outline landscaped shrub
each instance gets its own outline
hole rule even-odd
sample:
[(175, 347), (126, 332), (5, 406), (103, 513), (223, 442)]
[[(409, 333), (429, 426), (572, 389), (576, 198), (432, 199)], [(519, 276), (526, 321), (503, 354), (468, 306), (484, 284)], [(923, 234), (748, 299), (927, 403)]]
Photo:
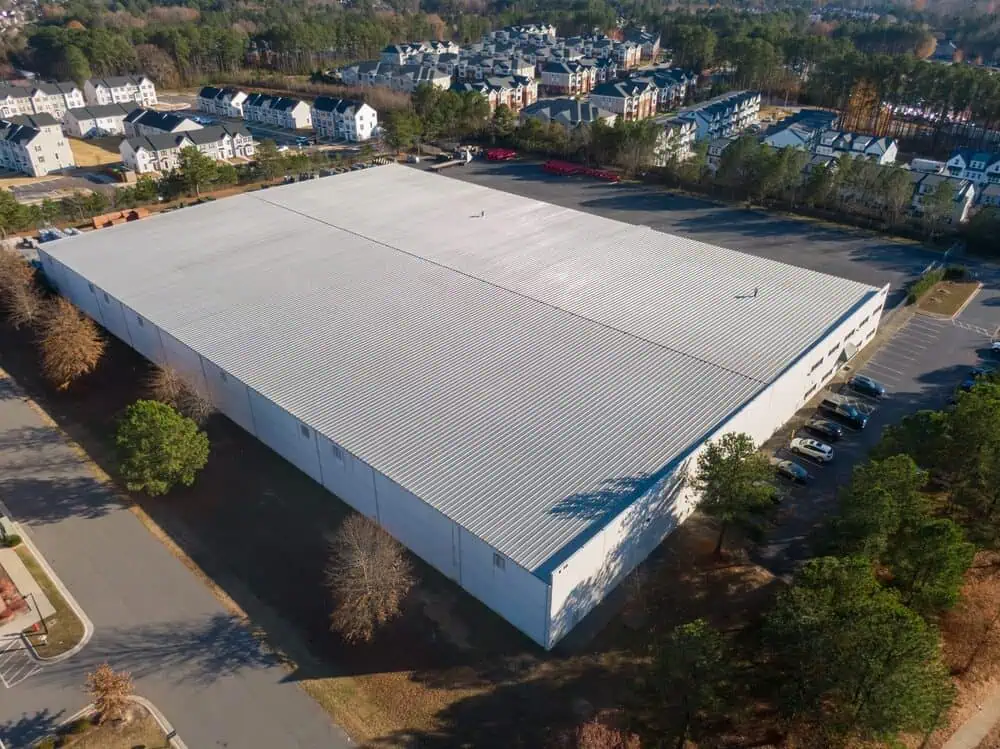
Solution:
[(70, 724), (65, 728), (64, 733), (70, 735), (79, 735), (88, 732), (94, 725), (93, 720), (89, 717), (82, 717)]
[(961, 281), (966, 280), (969, 276), (968, 269), (964, 266), (948, 266), (945, 270), (943, 279), (949, 281)]
[(11, 534), (4, 537), (0, 542), (4, 547), (9, 548), (13, 548), (21, 543), (21, 537), (16, 534)]
[(945, 269), (941, 268), (937, 268), (926, 273), (910, 285), (908, 289), (907, 300), (907, 304), (914, 304), (939, 282), (945, 278)]
[(55, 737), (46, 737), (41, 740), (34, 745), (34, 749), (57, 749), (57, 741)]

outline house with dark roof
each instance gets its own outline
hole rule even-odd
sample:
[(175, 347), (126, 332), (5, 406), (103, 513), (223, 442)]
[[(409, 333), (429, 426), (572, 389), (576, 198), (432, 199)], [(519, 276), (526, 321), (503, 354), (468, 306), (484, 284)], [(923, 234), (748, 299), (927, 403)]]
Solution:
[(661, 111), (667, 111), (675, 109), (684, 103), (688, 92), (697, 82), (697, 75), (679, 68), (656, 68), (650, 71), (642, 71), (632, 75), (633, 79), (645, 79), (651, 81), (658, 91), (657, 104), (657, 109)]
[(458, 81), (452, 85), (452, 90), (461, 93), (473, 91), (483, 96), (489, 103), (491, 112), (495, 111), (498, 106), (505, 105), (515, 112), (536, 102), (538, 95), (537, 82), (532, 78), (524, 78), (513, 76), (490, 76), (481, 81)]
[(588, 93), (596, 86), (596, 71), (593, 67), (583, 65), (577, 61), (563, 60), (552, 60), (543, 64), (540, 69), (541, 84), (545, 89), (546, 93), (550, 94), (571, 96)]
[(42, 176), (75, 166), (75, 159), (60, 125), (52, 115), (47, 113), (40, 113), (31, 115), (18, 115), (0, 120), (0, 167), (34, 176)]
[(558, 124), (569, 130), (574, 129), (582, 125), (591, 125), (599, 121), (609, 125), (614, 124), (616, 117), (615, 113), (600, 109), (592, 103), (571, 98), (557, 98), (555, 99), (543, 99), (530, 106), (523, 108), (520, 113), (521, 122), (531, 119), (540, 121), (547, 124), (552, 123)]
[(952, 200), (953, 206), (948, 222), (957, 225), (967, 221), (976, 199), (976, 186), (970, 179), (936, 174), (924, 174), (917, 172), (911, 172), (910, 176), (914, 184), (914, 193), (911, 205), (912, 210), (915, 215), (923, 215), (923, 203), (927, 196), (939, 189), (942, 184), (946, 184), (954, 196)]
[(147, 76), (139, 74), (90, 79), (84, 83), (84, 96), (88, 104), (103, 105), (114, 103), (126, 104), (130, 102), (134, 102), (144, 107), (157, 105), (158, 101), (154, 83)]
[(67, 134), (80, 138), (100, 137), (114, 135), (126, 135), (125, 124), (125, 119), (135, 109), (119, 104), (109, 104), (75, 108), (67, 111), (63, 118), (63, 125)]
[(353, 141), (367, 141), (378, 132), (378, 116), (376, 110), (362, 101), (321, 96), (313, 102), (311, 110), (312, 125), (320, 137)]
[(261, 93), (251, 93), (243, 103), (244, 116), (247, 121), (264, 123), (292, 130), (307, 129), (312, 127), (310, 106), (302, 100), (288, 97), (266, 95)]
[(167, 112), (162, 112), (141, 108), (134, 108), (124, 119), (125, 134), (130, 137), (153, 134), (166, 133), (178, 133), (200, 129), (202, 126), (189, 117)]
[(614, 113), (626, 121), (633, 121), (650, 117), (656, 113), (658, 93), (656, 87), (648, 79), (631, 79), (622, 81), (609, 81), (599, 85), (590, 92), (590, 99), (595, 106)]
[(883, 165), (891, 164), (895, 162), (898, 151), (898, 145), (894, 138), (880, 137), (840, 131), (829, 129), (819, 133), (813, 150), (816, 154), (837, 157), (845, 155), (855, 158), (861, 158)]
[(139, 174), (159, 173), (168, 172), (178, 167), (181, 149), (195, 145), (185, 132), (174, 134), (161, 132), (124, 139), (119, 145), (119, 150), (124, 166)]
[(639, 27), (626, 29), (624, 35), (626, 40), (640, 45), (642, 58), (646, 60), (654, 60), (659, 56), (661, 41), (661, 37), (659, 33), (654, 31), (648, 31), (644, 25)]
[(243, 105), (249, 95), (238, 88), (205, 86), (198, 92), (198, 107), (199, 111), (226, 117), (244, 118)]
[(758, 122), (761, 99), (760, 92), (741, 91), (723, 95), (684, 110), (677, 116), (693, 120), (696, 126), (698, 140), (712, 140), (737, 134)]
[(979, 185), (988, 184), (1000, 184), (1000, 153), (963, 148), (953, 152), (946, 163), (946, 168), (949, 175), (969, 180)]
[(27, 86), (0, 84), (0, 115), (5, 117), (17, 115), (48, 113), (60, 120), (68, 109), (85, 105), (83, 91), (74, 83), (70, 81), (62, 82), (34, 82)]

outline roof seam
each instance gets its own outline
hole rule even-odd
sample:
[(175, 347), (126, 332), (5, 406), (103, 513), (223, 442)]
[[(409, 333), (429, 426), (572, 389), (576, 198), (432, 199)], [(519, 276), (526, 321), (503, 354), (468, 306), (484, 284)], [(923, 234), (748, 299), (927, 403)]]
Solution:
[(491, 287), (496, 288), (615, 332), (635, 340), (654, 346), (659, 349), (673, 353), (759, 384), (769, 384), (770, 380), (763, 380), (717, 363), (671, 347), (637, 334), (586, 316), (497, 283), (489, 281), (473, 274), (463, 271), (403, 249), (383, 241), (284, 205), (266, 199), (257, 195), (249, 195), (254, 199), (280, 209), (371, 242), (395, 252), (473, 280)]

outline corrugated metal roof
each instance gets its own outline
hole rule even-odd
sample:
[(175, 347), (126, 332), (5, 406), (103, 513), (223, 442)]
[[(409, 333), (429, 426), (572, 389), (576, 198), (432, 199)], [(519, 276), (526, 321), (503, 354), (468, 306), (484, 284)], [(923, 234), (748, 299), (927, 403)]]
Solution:
[(153, 322), (450, 517), (518, 563), (544, 576), (547, 560), (576, 538), (602, 524), (630, 500), (615, 488), (657, 471), (702, 439), (875, 288), (402, 167), (388, 166), (243, 195), (62, 241), (45, 250)]

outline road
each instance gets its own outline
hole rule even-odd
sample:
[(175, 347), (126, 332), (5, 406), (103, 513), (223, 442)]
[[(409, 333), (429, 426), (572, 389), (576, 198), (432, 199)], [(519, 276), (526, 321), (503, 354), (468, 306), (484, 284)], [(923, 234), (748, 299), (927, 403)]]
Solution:
[(163, 546), (93, 475), (88, 462), (17, 393), (8, 377), (0, 374), (0, 497), (16, 520), (20, 522), (95, 625), (95, 635), (82, 651), (66, 661), (33, 670), (19, 656), (7, 655), (0, 663), (7, 676), (0, 683), (0, 740), (10, 749), (25, 746), (88, 703), (82, 687), (87, 673), (104, 662), (132, 672), (138, 694), (151, 700), (174, 725), (182, 739), (193, 749), (339, 748), (351, 743), (314, 701), (288, 679), (287, 673), (238, 620), (227, 611), (198, 578)]

